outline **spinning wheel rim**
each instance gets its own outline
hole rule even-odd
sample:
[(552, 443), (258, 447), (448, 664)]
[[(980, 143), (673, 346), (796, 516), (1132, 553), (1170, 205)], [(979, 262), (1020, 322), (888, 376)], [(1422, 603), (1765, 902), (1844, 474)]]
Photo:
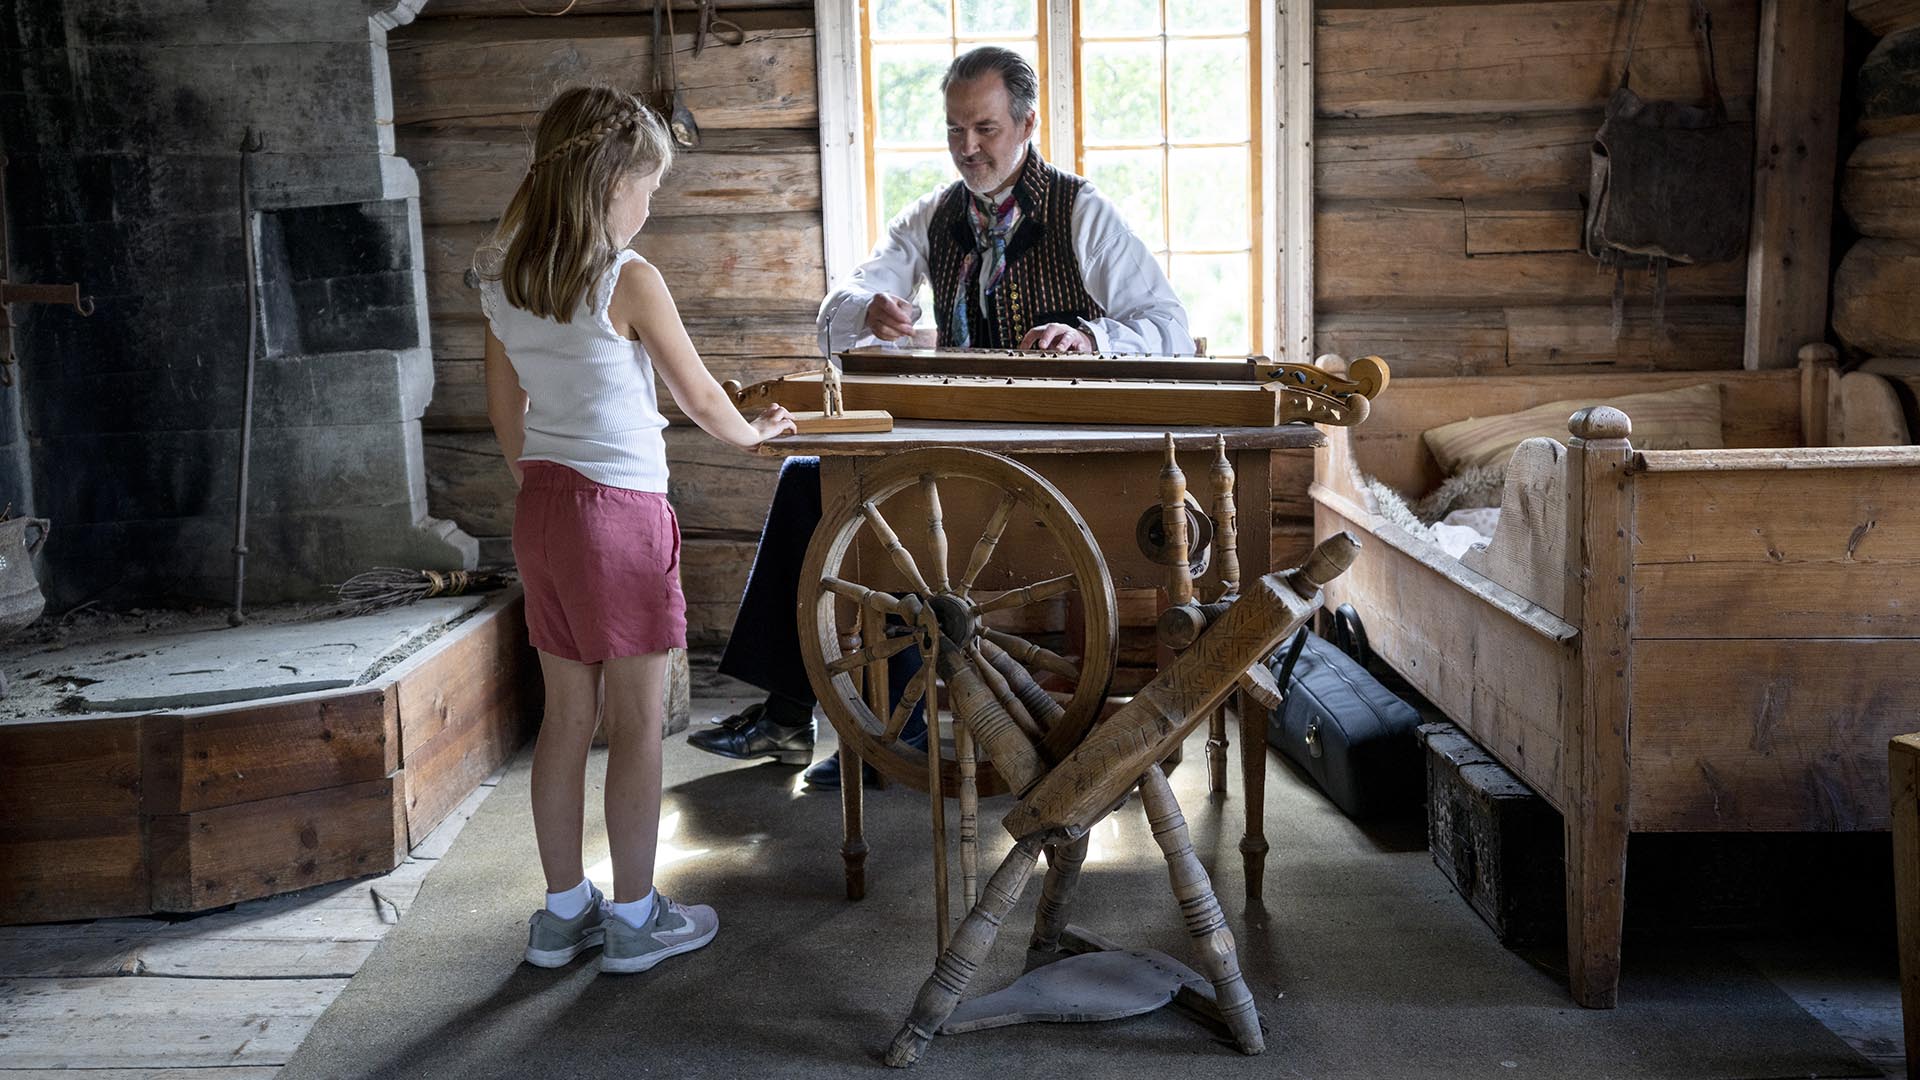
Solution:
[[(846, 656), (835, 628), (840, 596), (826, 585), (826, 578), (838, 576), (861, 530), (869, 526), (864, 507), (877, 506), (931, 474), (936, 483), (955, 480), (988, 485), (1045, 527), (1073, 570), (1071, 576), (1081, 599), (1085, 641), (1074, 692), (1063, 716), (1037, 744), (1052, 761), (1067, 755), (1099, 715), (1117, 663), (1116, 602), (1110, 574), (1085, 521), (1056, 487), (1033, 470), (1004, 456), (967, 448), (931, 447), (906, 452), (866, 466), (851, 485), (825, 508), (804, 560), (796, 614), (805, 668), (818, 700), (841, 740), (888, 778), (924, 792), (929, 787), (927, 754), (899, 741), (881, 742), (888, 718), (876, 715), (853, 680), (855, 671), (831, 672), (828, 666)], [(980, 797), (1006, 792), (1008, 785), (989, 760), (978, 765), (977, 782)], [(942, 755), (942, 788), (951, 796), (958, 789), (958, 764)], [(956, 595), (962, 585), (948, 582), (943, 568), (938, 579), (945, 589), (930, 584), (925, 600)]]

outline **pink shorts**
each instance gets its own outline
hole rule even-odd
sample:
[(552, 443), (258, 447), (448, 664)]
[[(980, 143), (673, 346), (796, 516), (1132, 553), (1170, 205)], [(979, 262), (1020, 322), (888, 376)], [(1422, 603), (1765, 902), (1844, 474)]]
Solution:
[(666, 495), (605, 486), (555, 462), (524, 461), (513, 530), (513, 548), (525, 594), (525, 611), (532, 645), (544, 653), (587, 664), (622, 657), (644, 655), (686, 646), (685, 601), (679, 580), (680, 538), (677, 520)]

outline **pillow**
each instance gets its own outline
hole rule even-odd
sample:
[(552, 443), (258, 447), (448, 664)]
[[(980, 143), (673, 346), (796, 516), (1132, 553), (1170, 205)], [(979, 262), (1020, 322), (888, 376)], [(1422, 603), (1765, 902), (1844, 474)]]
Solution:
[(1425, 431), (1424, 440), (1444, 473), (1450, 476), (1470, 467), (1506, 462), (1520, 442), (1533, 437), (1551, 438), (1564, 444), (1569, 439), (1568, 420), (1573, 413), (1590, 405), (1607, 404), (1626, 412), (1632, 423), (1631, 443), (1638, 449), (1701, 449), (1722, 447), (1719, 386), (1707, 383), (1685, 388), (1615, 397), (1559, 400), (1510, 414), (1466, 419)]

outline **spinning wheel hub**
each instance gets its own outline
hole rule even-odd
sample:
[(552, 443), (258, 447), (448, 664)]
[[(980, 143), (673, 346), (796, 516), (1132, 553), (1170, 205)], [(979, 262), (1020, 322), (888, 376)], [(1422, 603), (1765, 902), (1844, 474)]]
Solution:
[(934, 595), (927, 603), (937, 619), (943, 635), (947, 640), (963, 648), (969, 645), (978, 634), (979, 622), (974, 605), (952, 595)]

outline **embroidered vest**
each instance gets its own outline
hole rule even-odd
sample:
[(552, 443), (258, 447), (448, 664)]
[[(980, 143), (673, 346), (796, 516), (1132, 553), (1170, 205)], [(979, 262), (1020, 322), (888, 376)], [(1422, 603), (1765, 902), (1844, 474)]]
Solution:
[(982, 299), (977, 273), (959, 281), (962, 262), (976, 247), (966, 201), (971, 197), (963, 182), (955, 181), (940, 200), (929, 223), (929, 271), (940, 346), (950, 346), (960, 339), (952, 323), (957, 289), (971, 290), (967, 313), (972, 347), (1015, 349), (1029, 328), (1053, 321), (1075, 326), (1079, 320), (1104, 317), (1104, 309), (1087, 293), (1073, 246), (1071, 222), (1074, 205), (1085, 180), (1049, 166), (1031, 146), (1013, 190), (1022, 207), (1022, 219), (1008, 243), (1005, 274), (994, 291)]

